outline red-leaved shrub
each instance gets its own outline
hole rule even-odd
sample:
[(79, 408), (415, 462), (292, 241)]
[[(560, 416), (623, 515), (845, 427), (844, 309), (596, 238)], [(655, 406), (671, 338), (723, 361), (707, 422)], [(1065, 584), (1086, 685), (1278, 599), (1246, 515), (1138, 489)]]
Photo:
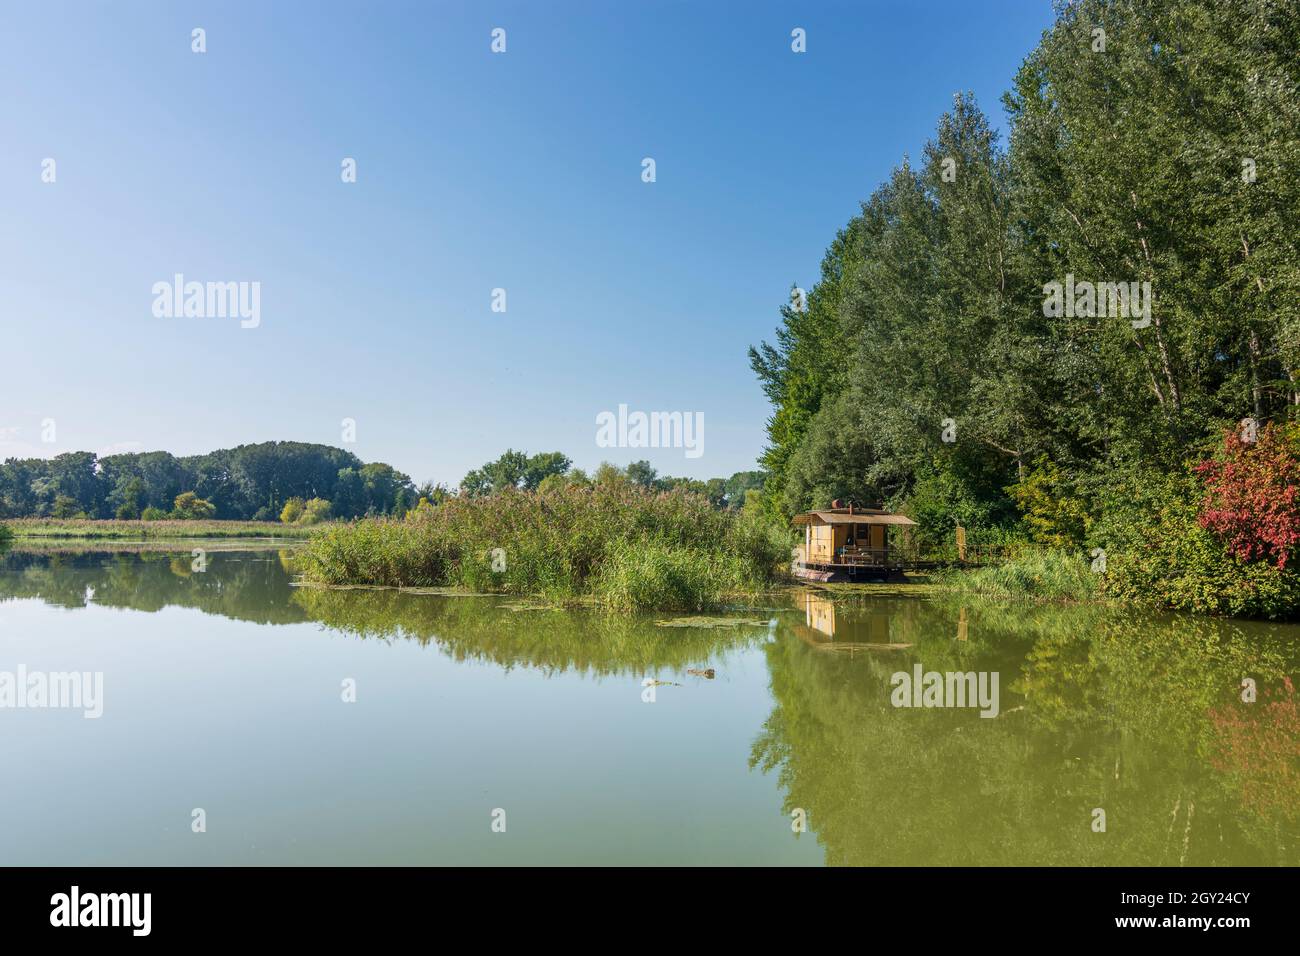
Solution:
[(1256, 442), (1247, 443), (1235, 432), (1227, 433), (1220, 455), (1196, 465), (1195, 470), (1204, 482), (1207, 490), (1198, 518), (1200, 525), (1220, 536), (1229, 552), (1244, 561), (1267, 559), (1280, 569), (1285, 567), (1300, 539), (1300, 458), (1297, 454), (1295, 437), (1285, 429), (1269, 425), (1259, 432)]

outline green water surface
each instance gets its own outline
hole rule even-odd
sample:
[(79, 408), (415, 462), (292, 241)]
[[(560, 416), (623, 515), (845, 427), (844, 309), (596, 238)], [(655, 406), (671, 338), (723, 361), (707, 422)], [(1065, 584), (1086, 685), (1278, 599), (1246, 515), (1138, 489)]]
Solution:
[[(545, 609), (507, 596), (456, 596), (294, 587), (289, 551), (212, 548), (198, 561), (185, 551), (12, 551), (0, 558), (0, 671), (102, 672), (103, 716), (90, 720), (74, 709), (0, 708), (0, 760), (6, 772), (0, 817), (0, 864), (876, 864), (1293, 865), (1300, 861), (1300, 718), (1289, 685), (1296, 678), (1300, 626), (1147, 614), (1107, 607), (974, 604), (900, 588), (867, 596), (797, 590), (774, 593), (766, 606), (728, 610), (739, 627), (661, 626), (674, 615), (611, 616), (597, 611)], [(895, 707), (894, 674), (921, 672), (998, 674), (998, 716), (982, 718), (975, 707)], [(1242, 702), (1244, 679), (1255, 682), (1257, 700)], [(202, 809), (207, 831), (193, 832), (194, 810)]]

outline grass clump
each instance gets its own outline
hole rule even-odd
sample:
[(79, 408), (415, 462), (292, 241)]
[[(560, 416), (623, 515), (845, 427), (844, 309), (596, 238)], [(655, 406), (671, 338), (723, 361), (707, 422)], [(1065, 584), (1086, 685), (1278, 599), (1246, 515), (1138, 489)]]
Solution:
[(298, 564), (308, 580), (329, 585), (455, 586), (478, 592), (540, 595), (556, 603), (589, 596), (613, 609), (702, 610), (739, 594), (755, 591), (779, 577), (789, 558), (789, 534), (756, 516), (719, 512), (704, 497), (682, 490), (654, 492), (619, 485), (586, 487), (567, 485), (536, 491), (510, 491), (487, 498), (453, 498), (434, 508), (418, 508), (404, 519), (372, 518), (334, 527), (313, 538)]
[(744, 559), (737, 555), (712, 553), (696, 548), (671, 547), (653, 543), (637, 543), (615, 552), (604, 565), (594, 582), (593, 589), (601, 603), (610, 608), (624, 610), (652, 607), (659, 610), (698, 611), (714, 605), (722, 594), (743, 592), (763, 583), (754, 579)]
[(1099, 596), (1099, 577), (1084, 558), (1062, 550), (1043, 549), (1028, 551), (995, 565), (972, 569), (948, 569), (934, 574), (935, 582), (954, 592), (1002, 598), (1025, 598), (1039, 600), (1091, 601)]

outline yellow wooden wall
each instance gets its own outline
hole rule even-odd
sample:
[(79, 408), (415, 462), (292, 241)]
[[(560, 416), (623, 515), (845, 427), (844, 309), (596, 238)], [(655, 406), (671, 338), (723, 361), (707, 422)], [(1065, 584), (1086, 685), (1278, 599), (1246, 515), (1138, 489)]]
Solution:
[[(807, 561), (827, 563), (833, 562), (839, 549), (845, 545), (851, 528), (862, 527), (843, 524), (834, 525), (809, 525), (805, 527), (805, 552)], [(885, 548), (886, 529), (883, 525), (866, 526), (867, 535), (855, 535), (855, 542), (858, 546), (879, 549)]]
[(832, 561), (833, 549), (832, 525), (809, 525), (808, 548), (809, 561), (826, 563)]

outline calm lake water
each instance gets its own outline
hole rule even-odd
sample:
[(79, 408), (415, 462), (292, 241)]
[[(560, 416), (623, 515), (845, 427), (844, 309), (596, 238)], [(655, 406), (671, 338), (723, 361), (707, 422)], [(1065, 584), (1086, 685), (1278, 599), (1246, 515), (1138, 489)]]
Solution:
[[(0, 557), (0, 673), (102, 672), (102, 717), (87, 720), (79, 709), (0, 708), (0, 755), (6, 778), (0, 822), (0, 864), (877, 864), (1294, 865), (1300, 861), (1300, 719), (1288, 682), (1296, 679), (1300, 627), (1136, 614), (1113, 609), (978, 605), (905, 591), (834, 600), (818, 592), (784, 592), (768, 607), (735, 610), (735, 627), (661, 627), (666, 614), (633, 618), (533, 608), (512, 598), (293, 588), (289, 551), (215, 550), (198, 571), (187, 543), (183, 552), (12, 552)], [(983, 718), (976, 707), (894, 707), (895, 674), (921, 672), (998, 674), (998, 715)], [(1241, 700), (1246, 677), (1258, 688), (1253, 704)], [(193, 832), (194, 810), (202, 809), (207, 831)]]

